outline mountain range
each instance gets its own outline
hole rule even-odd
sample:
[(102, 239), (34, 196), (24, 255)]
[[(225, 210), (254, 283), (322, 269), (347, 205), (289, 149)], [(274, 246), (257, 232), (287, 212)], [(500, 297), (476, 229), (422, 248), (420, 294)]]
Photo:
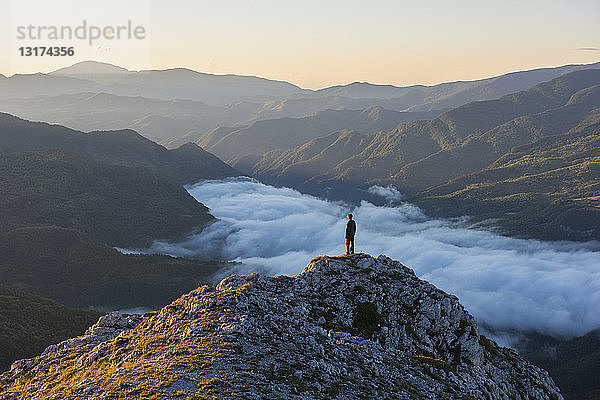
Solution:
[(390, 129), (401, 122), (432, 118), (439, 115), (442, 111), (408, 112), (396, 112), (377, 106), (356, 110), (335, 110), (317, 104), (313, 107), (295, 107), (283, 106), (279, 103), (260, 104), (240, 101), (226, 106), (209, 106), (196, 101), (186, 100), (163, 100), (140, 97), (129, 97), (103, 93), (79, 93), (61, 95), (52, 97), (44, 96), (24, 98), (0, 99), (0, 109), (23, 118), (50, 122), (85, 131), (129, 128), (137, 131), (144, 136), (169, 148), (174, 148), (189, 142), (195, 142), (202, 136), (211, 135), (211, 131), (217, 131), (221, 129), (243, 129), (249, 125), (266, 120), (298, 118), (307, 119), (326, 119), (329, 125), (315, 127), (323, 130), (314, 133), (320, 135), (330, 131), (350, 126), (347, 122), (337, 127), (334, 123), (344, 121), (347, 116), (356, 123), (362, 112), (368, 114), (375, 108), (387, 114), (388, 122), (384, 127)]
[(239, 173), (213, 155), (192, 144), (188, 144), (169, 150), (159, 145), (131, 130), (99, 131), (86, 133), (55, 125), (28, 121), (0, 112), (0, 153), (12, 153), (50, 150), (60, 148), (100, 163), (129, 167), (144, 167), (154, 174), (178, 184), (194, 183), (202, 179), (214, 178), (239, 175)]
[[(392, 186), (432, 216), (452, 217), (470, 215), (477, 221), (490, 220), (508, 235), (554, 240), (600, 240), (600, 64), (578, 65), (518, 72), (478, 81), (406, 87), (357, 83), (311, 91), (283, 82), (251, 77), (209, 75), (183, 69), (135, 72), (107, 64), (85, 62), (47, 74), (0, 76), (0, 109), (40, 122), (33, 122), (0, 112), (0, 270), (7, 288), (0, 292), (11, 305), (50, 302), (12, 289), (16, 288), (76, 307), (160, 307), (230, 267), (219, 261), (187, 260), (155, 255), (123, 255), (111, 247), (146, 247), (155, 239), (176, 240), (215, 221), (208, 209), (190, 196), (181, 185), (247, 173), (271, 184), (286, 185), (323, 197), (353, 201), (364, 199), (384, 203), (367, 191), (371, 185)], [(43, 384), (33, 396), (55, 377), (63, 389), (73, 382), (95, 394), (128, 389), (80, 384), (60, 352), (75, 342), (78, 361), (112, 369), (110, 362), (91, 360), (86, 342), (109, 352), (113, 360), (121, 356), (113, 339), (126, 328), (137, 335), (134, 347), (125, 348), (153, 356), (149, 327), (134, 331), (142, 317), (124, 318), (111, 325), (97, 325), (86, 337), (57, 346), (35, 362), (20, 362), (6, 378), (15, 394), (30, 377), (26, 369), (34, 368)], [(416, 383), (403, 375), (394, 388), (408, 395), (445, 388), (454, 394), (462, 393), (450, 372), (464, 385), (480, 380), (479, 370), (464, 367), (462, 376), (448, 360), (463, 350), (448, 341), (446, 352), (424, 350), (433, 337), (413, 333), (411, 324), (402, 326), (418, 355), (380, 372), (407, 371), (418, 378)], [(356, 344), (353, 336), (386, 338), (372, 322), (386, 316), (372, 306), (350, 303), (331, 311), (329, 305), (307, 303), (323, 313), (314, 326), (327, 329), (327, 337)], [(502, 364), (503, 373), (519, 375), (531, 367), (515, 355), (481, 336), (468, 346), (484, 355), (487, 373)], [(247, 365), (259, 365), (251, 373), (292, 396), (306, 394), (291, 365), (283, 372), (267, 361), (247, 358)], [(357, 392), (379, 396), (357, 381), (344, 381), (331, 372), (343, 363), (330, 359), (333, 370), (319, 370), (328, 380), (315, 379), (310, 389), (326, 396)], [(63, 335), (36, 341), (37, 331), (9, 324), (0, 329), (38, 347), (77, 334), (84, 328), (79, 325), (59, 332)], [(530, 358), (564, 379), (570, 392), (578, 391), (569, 381), (585, 374), (595, 357), (575, 378), (537, 347)], [(248, 286), (265, 284), (265, 294), (285, 304), (283, 278), (254, 277), (244, 281)], [(163, 317), (179, 306), (198, 310), (199, 304), (187, 297), (157, 314), (148, 315), (145, 323), (171, 334)], [(543, 396), (560, 398), (549, 378), (536, 370), (526, 378), (545, 387)], [(228, 379), (207, 381), (190, 379), (214, 394), (233, 384)], [(490, 382), (476, 389), (493, 396), (504, 390), (516, 397), (520, 390)], [(53, 327), (84, 314), (57, 306)], [(4, 363), (33, 354), (32, 346), (15, 347)], [(127, 374), (142, 391), (155, 380)], [(328, 263), (356, 269), (355, 261), (326, 258)], [(176, 390), (189, 391), (188, 380), (173, 376)], [(236, 330), (236, 316), (217, 327)], [(219, 361), (231, 342), (211, 354)], [(283, 332), (277, 322), (268, 328), (271, 336)], [(306, 326), (286, 334), (304, 338)], [(384, 280), (391, 277), (369, 271), (370, 278)], [(465, 322), (452, 321), (458, 330), (468, 330)], [(97, 333), (104, 330), (116, 335), (99, 339)], [(235, 276), (216, 291), (222, 294), (230, 282), (237, 282)], [(370, 374), (375, 367), (359, 368), (355, 372)], [(209, 288), (188, 296), (199, 297), (214, 290)], [(184, 329), (196, 328), (168, 316)], [(558, 352), (569, 344), (553, 343)], [(172, 365), (188, 364), (185, 357)], [(353, 309), (354, 315), (336, 316)], [(347, 277), (337, 276), (334, 286)], [(505, 363), (519, 364), (514, 371)], [(208, 317), (206, 328), (215, 325)], [(257, 317), (265, 315), (259, 306)]]
[[(575, 70), (597, 68), (600, 64), (574, 65), (515, 72), (495, 77), (474, 81), (444, 83), (432, 86), (415, 85), (406, 87), (357, 83), (315, 90), (302, 89), (289, 83), (235, 75), (213, 75), (182, 69), (147, 71), (130, 71), (113, 65), (87, 61), (46, 74), (17, 75), (0, 78), (0, 110), (28, 119), (60, 124), (83, 131), (130, 128), (161, 144), (184, 144), (179, 138), (185, 135), (198, 136), (216, 128), (250, 124), (264, 119), (300, 118), (328, 110), (362, 110), (378, 106), (393, 111), (418, 111), (432, 114), (405, 114), (399, 122), (433, 117), (448, 109), (474, 101), (493, 99), (524, 89)], [(322, 131), (321, 136), (333, 132)]]
[[(85, 62), (48, 74), (5, 78), (2, 84), (17, 85), (30, 79), (39, 83), (39, 97), (27, 98), (25, 89), (19, 98), (8, 98), (9, 90), (0, 102), (0, 107), (31, 118), (71, 124), (85, 130), (131, 127), (171, 148), (158, 150), (159, 145), (140, 142), (138, 146), (160, 155), (160, 168), (145, 159), (137, 162), (179, 183), (190, 183), (201, 169), (170, 160), (186, 152), (189, 160), (197, 159), (202, 150), (186, 143), (193, 142), (227, 161), (239, 170), (275, 185), (288, 185), (313, 194), (348, 200), (367, 199), (380, 202), (366, 191), (370, 185), (392, 185), (433, 216), (471, 215), (480, 220), (497, 220), (509, 235), (547, 239), (587, 240), (598, 237), (595, 153), (593, 138), (577, 146), (586, 157), (573, 154), (556, 169), (547, 161), (575, 148), (569, 138), (553, 145), (540, 139), (552, 136), (594, 136), (596, 131), (594, 116), (597, 108), (597, 64), (577, 65), (517, 72), (478, 81), (449, 83), (427, 87), (417, 85), (408, 87), (354, 83), (314, 91), (291, 87), (270, 90), (271, 81), (261, 81), (262, 94), (249, 95), (248, 88), (257, 82), (251, 78), (229, 104), (188, 96), (189, 100), (174, 100), (183, 80), (190, 79), (189, 89), (195, 93), (213, 93), (199, 84), (205, 80), (208, 87), (228, 93), (227, 77), (185, 72), (179, 81), (179, 70), (151, 71), (154, 80), (148, 87), (162, 83), (164, 92), (156, 98), (139, 97), (154, 95), (134, 88), (134, 84), (145, 85), (145, 72), (128, 71), (119, 67), (91, 62)], [(45, 77), (49, 86), (56, 79), (69, 79), (102, 86), (103, 92), (69, 90), (43, 91)], [(517, 147), (527, 145), (541, 154), (515, 163)], [(92, 158), (100, 163), (116, 157), (95, 154)], [(128, 133), (140, 139), (132, 131), (118, 130), (117, 139)], [(221, 176), (234, 173), (221, 164)], [(122, 156), (121, 163), (128, 163), (132, 152)], [(572, 180), (577, 181), (576, 190), (571, 190), (568, 184)], [(540, 181), (535, 191), (531, 179)], [(121, 85), (119, 90), (103, 90)]]
[(433, 118), (441, 112), (401, 112), (388, 110), (377, 106), (360, 110), (325, 110), (313, 115), (297, 118), (282, 118), (257, 121), (252, 124), (232, 127), (220, 127), (197, 136), (187, 135), (180, 140), (193, 141), (203, 148), (226, 160), (248, 156), (254, 156), (275, 150), (298, 146), (309, 140), (320, 137), (327, 133), (348, 129), (363, 133), (370, 133), (392, 129), (402, 122)]
[(238, 171), (191, 143), (170, 151), (131, 131), (121, 131), (84, 133), (59, 126), (30, 122), (5, 114), (0, 114), (0, 165), (3, 172), (1, 176), (2, 228), (4, 232), (22, 226), (58, 226), (77, 229), (97, 240), (115, 246), (147, 246), (156, 238), (176, 239), (188, 234), (192, 229), (204, 226), (214, 220), (205, 207), (190, 196), (181, 185), (206, 179), (240, 175)]
[[(344, 130), (311, 140), (294, 148), (267, 152), (258, 157), (235, 160), (232, 165), (269, 183), (291, 185), (306, 192), (346, 199), (361, 199), (370, 185), (393, 185), (412, 200), (433, 214), (447, 216), (472, 215), (483, 217), (506, 217), (505, 213), (525, 212), (532, 223), (525, 229), (516, 222), (522, 214), (507, 219), (505, 226), (512, 234), (549, 239), (599, 239), (597, 205), (598, 175), (596, 167), (599, 148), (596, 143), (600, 105), (600, 70), (586, 70), (571, 73), (499, 99), (468, 103), (430, 120), (401, 123), (393, 130), (367, 134)], [(553, 209), (544, 215), (543, 209)], [(546, 225), (538, 223), (545, 218)]]
[(179, 68), (160, 70), (131, 71), (109, 64), (92, 61), (86, 61), (46, 74), (18, 74), (0, 80), (1, 98), (30, 97), (37, 95), (55, 95), (85, 92), (102, 92), (126, 96), (141, 96), (168, 100), (177, 98), (208, 102), (217, 105), (223, 105), (244, 98), (259, 98), (275, 96), (287, 96), (303, 90), (295, 85), (285, 82), (250, 76), (226, 75), (215, 75), (197, 72), (186, 68)]

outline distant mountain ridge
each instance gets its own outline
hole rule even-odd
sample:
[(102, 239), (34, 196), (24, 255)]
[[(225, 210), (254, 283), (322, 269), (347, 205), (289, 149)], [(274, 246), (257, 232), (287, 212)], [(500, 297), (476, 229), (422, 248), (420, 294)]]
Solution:
[(493, 77), (476, 80), (448, 82), (430, 86), (416, 85), (401, 87), (390, 85), (376, 85), (363, 82), (356, 82), (346, 85), (341, 85), (323, 89), (316, 91), (321, 95), (353, 98), (403, 99), (407, 104), (412, 103), (408, 110), (429, 110), (456, 107), (474, 101), (499, 98), (504, 95), (527, 89), (539, 83), (553, 79), (565, 74), (583, 69), (600, 69), (600, 62), (591, 64), (569, 65), (551, 68), (540, 68), (513, 72)]
[[(316, 115), (337, 112), (341, 115), (345, 114), (358, 114), (363, 111), (378, 110), (382, 114), (397, 114), (396, 124), (405, 121), (432, 118), (444, 111), (409, 112), (399, 112), (385, 109), (380, 106), (372, 106), (355, 109), (340, 109), (318, 99), (305, 104), (304, 100), (261, 103), (251, 102), (237, 102), (227, 106), (210, 106), (201, 102), (188, 100), (163, 100), (139, 97), (121, 96), (105, 93), (77, 93), (51, 97), (46, 96), (18, 99), (0, 99), (0, 109), (26, 119), (40, 120), (55, 123), (84, 131), (128, 128), (136, 131), (150, 139), (171, 148), (190, 141), (194, 141), (214, 130), (227, 127), (237, 127), (241, 129), (246, 125), (261, 121), (285, 118), (310, 118)], [(335, 126), (328, 125), (324, 131), (314, 133), (322, 136), (333, 130), (347, 128), (350, 121), (338, 118), (346, 123)], [(291, 132), (282, 131), (287, 138)], [(297, 102), (303, 103), (296, 107)]]
[[(555, 78), (566, 73), (582, 69), (600, 68), (600, 63), (567, 65), (553, 68), (540, 68), (529, 70), (512, 72), (498, 76), (478, 80), (449, 82), (431, 86), (415, 85), (403, 87), (373, 84), (366, 82), (357, 82), (315, 90), (302, 89), (290, 83), (249, 76), (230, 75), (216, 75), (198, 72), (184, 68), (177, 68), (162, 70), (130, 71), (114, 65), (92, 61), (85, 61), (51, 72), (50, 75), (68, 77), (95, 81), (99, 75), (103, 81), (106, 75), (115, 75), (117, 82), (122, 85), (132, 81), (144, 81), (146, 86), (152, 86), (142, 74), (154, 74), (153, 78), (167, 80), (167, 85), (172, 85), (176, 83), (171, 75), (182, 74), (193, 80), (199, 76), (209, 80), (204, 86), (194, 88), (197, 90), (203, 87), (207, 89), (225, 85), (239, 86), (238, 90), (244, 90), (244, 84), (259, 90), (253, 95), (241, 94), (231, 100), (263, 96), (296, 98), (305, 96), (320, 97), (343, 97), (351, 99), (405, 99), (408, 108), (427, 107), (427, 110), (454, 107), (470, 101), (494, 98), (528, 88), (538, 83)], [(207, 102), (214, 104), (214, 99)], [(221, 90), (228, 90), (221, 86)], [(196, 100), (202, 99), (190, 97)]]
[[(231, 75), (218, 75), (198, 72), (185, 68), (176, 68), (161, 70), (151, 70), (131, 71), (109, 64), (92, 61), (86, 61), (46, 74), (24, 75), (13, 76), (21, 78), (12, 84), (12, 77), (0, 87), (3, 98), (18, 97), (29, 97), (39, 94), (55, 95), (59, 94), (83, 92), (104, 92), (127, 96), (142, 96), (169, 100), (177, 98), (196, 100), (216, 105), (223, 105), (239, 99), (260, 98), (275, 96), (288, 96), (304, 90), (290, 83), (252, 76)], [(52, 86), (45, 86), (40, 77), (47, 77), (50, 83), (59, 80), (65, 87), (61, 90)], [(35, 77), (36, 86), (26, 86), (27, 77)], [(79, 85), (81, 89), (73, 89)]]
[[(289, 83), (248, 76), (206, 74), (183, 68), (145, 71), (131, 71), (110, 64), (87, 61), (46, 74), (15, 75), (0, 81), (0, 110), (29, 119), (57, 123), (83, 131), (130, 128), (161, 144), (173, 143), (182, 144), (180, 137), (188, 135), (197, 137), (216, 128), (250, 124), (256, 121), (281, 118), (301, 118), (327, 110), (361, 110), (379, 106), (390, 111), (409, 112), (421, 112), (435, 114), (474, 101), (496, 99), (503, 95), (525, 89), (574, 70), (600, 68), (600, 63), (521, 71), (474, 81), (445, 83), (431, 86), (415, 85), (403, 87), (365, 83), (355, 83), (316, 90), (303, 89)], [(347, 129), (347, 126), (339, 126), (336, 130)], [(321, 136), (328, 135), (331, 131), (321, 132)]]
[(57, 70), (50, 72), (51, 75), (60, 76), (65, 76), (86, 77), (100, 75), (104, 75), (127, 74), (131, 72), (128, 69), (108, 63), (95, 61), (83, 61), (66, 67), (60, 68)]

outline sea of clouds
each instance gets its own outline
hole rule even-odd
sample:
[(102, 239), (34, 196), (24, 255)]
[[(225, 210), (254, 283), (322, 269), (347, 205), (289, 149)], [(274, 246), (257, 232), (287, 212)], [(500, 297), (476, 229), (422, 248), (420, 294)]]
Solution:
[[(254, 271), (270, 274), (295, 274), (300, 272), (310, 259), (322, 254), (337, 255), (345, 251), (344, 238), (345, 214), (352, 212), (357, 222), (356, 250), (374, 255), (384, 254), (414, 269), (417, 275), (447, 292), (458, 296), (461, 302), (480, 322), (500, 330), (531, 330), (556, 336), (580, 335), (600, 327), (600, 243), (545, 242), (507, 238), (488, 231), (469, 228), (467, 219), (448, 221), (427, 218), (415, 205), (405, 204), (398, 207), (378, 206), (366, 202), (354, 207), (302, 194), (292, 189), (272, 187), (248, 178), (232, 178), (224, 180), (204, 181), (186, 188), (191, 195), (211, 209), (211, 213), (220, 220), (200, 233), (190, 235), (188, 239), (180, 243), (155, 242), (149, 251), (180, 256), (235, 260), (243, 263), (236, 272), (248, 273)], [(402, 197), (395, 189), (375, 187), (370, 191), (395, 200)]]

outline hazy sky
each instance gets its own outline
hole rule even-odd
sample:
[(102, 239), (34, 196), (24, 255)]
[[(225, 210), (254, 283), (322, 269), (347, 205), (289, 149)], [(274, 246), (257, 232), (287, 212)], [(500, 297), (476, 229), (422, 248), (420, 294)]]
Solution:
[[(304, 87), (315, 88), (358, 81), (404, 85), (417, 83), (432, 84), (446, 81), (475, 79), (523, 69), (600, 61), (600, 2), (596, 0), (542, 1), (471, 1), (327, 0), (250, 0), (236, 1), (160, 0), (94, 1), (57, 0), (53, 1), (0, 0), (4, 10), (0, 22), (5, 33), (0, 38), (0, 49), (9, 56), (0, 58), (0, 73), (8, 75), (19, 72), (45, 72), (89, 58), (113, 63), (132, 69), (186, 67), (204, 72), (254, 75), (290, 81)], [(17, 26), (30, 24), (43, 25), (80, 24), (83, 19), (100, 26), (125, 23), (129, 20), (145, 27), (146, 37), (143, 41), (99, 41), (90, 46), (85, 42), (75, 44), (75, 57), (22, 57), (17, 53), (20, 46), (44, 45), (39, 41), (17, 41)], [(50, 44), (69, 45), (68, 40), (56, 40)]]

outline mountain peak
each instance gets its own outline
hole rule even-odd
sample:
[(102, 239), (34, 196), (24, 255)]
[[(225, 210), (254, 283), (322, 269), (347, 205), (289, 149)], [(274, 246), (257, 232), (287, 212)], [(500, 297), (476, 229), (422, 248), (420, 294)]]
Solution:
[(98, 75), (114, 74), (125, 74), (130, 72), (130, 70), (108, 63), (107, 63), (90, 60), (79, 62), (67, 67), (61, 68), (49, 73), (55, 75), (75, 76), (78, 75), (93, 75), (100, 74)]
[(558, 389), (545, 372), (518, 357), (514, 351), (498, 347), (493, 341), (479, 335), (476, 323), (454, 297), (417, 278), (411, 269), (382, 255), (376, 258), (365, 254), (339, 257), (321, 256), (314, 259), (297, 276), (231, 275), (214, 288), (203, 286), (183, 296), (157, 313), (147, 314), (137, 320), (111, 313), (83, 336), (49, 348), (38, 358), (14, 363), (10, 371), (0, 376), (0, 395), (28, 398), (46, 397), (51, 393), (77, 398), (101, 397), (140, 398), (150, 394), (162, 398), (179, 398), (196, 395), (218, 398), (386, 398), (414, 398), (415, 392), (429, 398), (443, 392), (451, 399), (473, 398), (562, 399)]

